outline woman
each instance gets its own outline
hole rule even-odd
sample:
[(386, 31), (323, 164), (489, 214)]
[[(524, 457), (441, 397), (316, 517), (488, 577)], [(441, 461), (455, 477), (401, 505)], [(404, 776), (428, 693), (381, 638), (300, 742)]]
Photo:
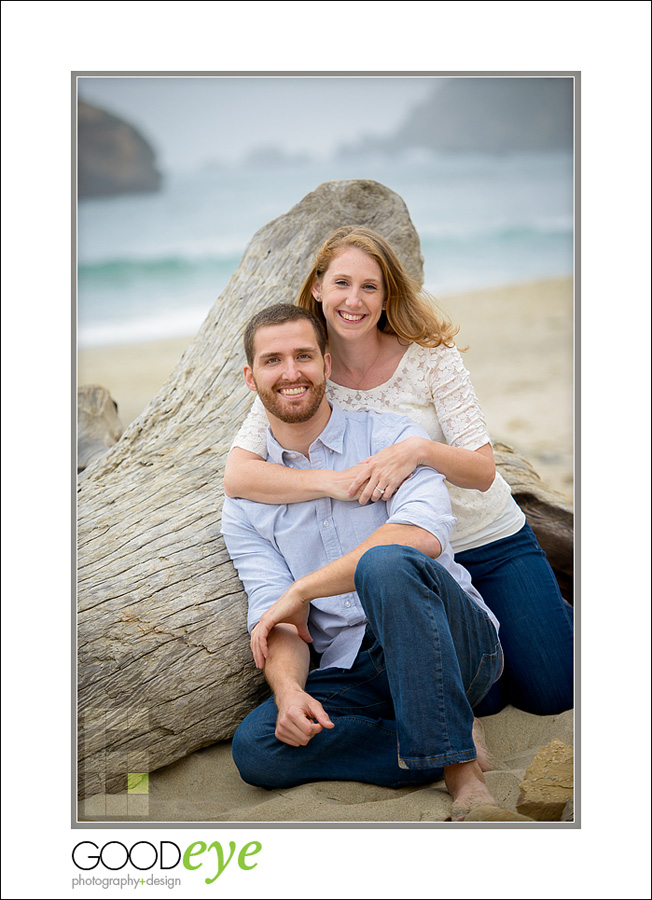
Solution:
[(561, 597), (554, 574), (504, 479), (496, 473), (490, 438), (470, 380), (453, 340), (456, 330), (438, 316), (384, 239), (366, 228), (346, 226), (331, 234), (321, 249), (299, 295), (299, 305), (312, 311), (326, 326), (333, 366), (327, 388), (328, 398), (345, 409), (368, 409), (407, 415), (424, 427), (431, 440), (411, 438), (382, 451), (343, 473), (287, 469), (265, 462), (267, 418), (258, 399), (235, 440), (224, 471), (226, 494), (269, 503), (298, 502), (325, 496), (364, 503), (389, 498), (418, 465), (432, 466), (446, 476), (457, 525), (451, 541), (456, 560), (470, 571), (474, 584), (501, 623), (500, 636), (505, 656), (505, 672), (475, 711), (478, 716), (496, 713), (508, 703), (538, 715), (556, 714), (573, 706), (573, 612)]

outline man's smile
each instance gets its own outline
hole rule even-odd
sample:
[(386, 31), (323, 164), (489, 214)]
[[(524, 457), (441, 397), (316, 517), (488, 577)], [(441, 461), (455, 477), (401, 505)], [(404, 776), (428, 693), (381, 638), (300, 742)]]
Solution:
[(278, 389), (278, 392), (284, 396), (300, 396), (304, 394), (309, 389), (309, 385), (303, 385), (292, 387), (283, 387)]

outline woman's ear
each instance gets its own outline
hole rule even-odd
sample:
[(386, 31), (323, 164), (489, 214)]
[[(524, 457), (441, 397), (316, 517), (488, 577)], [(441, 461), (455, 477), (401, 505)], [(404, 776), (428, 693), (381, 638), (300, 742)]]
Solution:
[(314, 280), (311, 290), (312, 295), (316, 302), (321, 302), (321, 281), (317, 279)]

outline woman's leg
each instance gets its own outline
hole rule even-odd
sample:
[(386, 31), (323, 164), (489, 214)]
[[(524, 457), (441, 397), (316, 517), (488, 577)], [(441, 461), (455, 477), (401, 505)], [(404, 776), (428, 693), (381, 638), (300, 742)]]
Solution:
[(455, 555), (456, 560), (470, 572), (474, 585), (500, 621), (500, 637), (505, 657), (505, 672), (481, 703), (474, 707), (475, 715), (489, 715), (497, 712), (509, 703), (525, 711), (540, 715), (556, 714), (573, 707), (573, 629), (572, 610), (562, 598), (553, 572), (530, 527), (526, 524), (516, 535)]

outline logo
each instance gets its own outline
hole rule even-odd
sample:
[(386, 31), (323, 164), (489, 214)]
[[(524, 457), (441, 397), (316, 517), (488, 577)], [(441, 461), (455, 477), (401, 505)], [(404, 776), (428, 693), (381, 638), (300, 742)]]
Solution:
[[(212, 884), (234, 859), (239, 870), (248, 871), (258, 866), (258, 861), (250, 861), (263, 849), (259, 841), (249, 841), (236, 853), (237, 846), (235, 841), (229, 841), (228, 850), (217, 840), (208, 845), (203, 841), (194, 841), (184, 851), (174, 842), (163, 840), (157, 846), (146, 840), (138, 841), (128, 847), (120, 841), (109, 841), (100, 847), (92, 841), (85, 840), (78, 843), (72, 851), (73, 864), (80, 870), (91, 871), (101, 867), (111, 872), (122, 871), (128, 864), (140, 872), (150, 871), (157, 863), (160, 870), (173, 870), (180, 864), (189, 872), (205, 867), (205, 884)], [(115, 884), (120, 887), (135, 887), (139, 885), (162, 884), (171, 888), (181, 883), (179, 878), (157, 878), (153, 876), (137, 878), (128, 875), (120, 878), (86, 878), (79, 876), (73, 880), (72, 887), (89, 884)]]

